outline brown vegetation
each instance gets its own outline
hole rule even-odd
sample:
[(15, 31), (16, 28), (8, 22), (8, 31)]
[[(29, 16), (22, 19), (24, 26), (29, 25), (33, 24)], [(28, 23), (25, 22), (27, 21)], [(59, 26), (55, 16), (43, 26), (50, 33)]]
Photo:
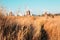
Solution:
[[(60, 16), (56, 16), (52, 15), (48, 16), (50, 15), (44, 16), (32, 16), (28, 15), (24, 16), (12, 16), (12, 14), (9, 16), (3, 16), (3, 13), (2, 15), (0, 10), (0, 40), (60, 40)], [(51, 18), (51, 16), (52, 16), (52, 17)]]

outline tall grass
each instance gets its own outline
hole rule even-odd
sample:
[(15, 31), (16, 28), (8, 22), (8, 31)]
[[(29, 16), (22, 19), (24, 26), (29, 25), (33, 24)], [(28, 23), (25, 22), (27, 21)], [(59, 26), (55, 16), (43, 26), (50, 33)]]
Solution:
[[(54, 24), (53, 24), (52, 28), (50, 27), (51, 25), (49, 25), (50, 20), (47, 20), (50, 19), (50, 16), (49, 17), (47, 16), (48, 18), (46, 18), (46, 20), (45, 19), (42, 22), (40, 22), (41, 20), (40, 17), (38, 15), (37, 18), (32, 16), (33, 22), (31, 20), (29, 20), (29, 17), (30, 17), (30, 19), (31, 19), (31, 16), (24, 16), (24, 17), (17, 16), (17, 17), (14, 16), (12, 14), (8, 16), (4, 16), (2, 11), (0, 10), (0, 40), (58, 40), (60, 38), (60, 36), (58, 35), (59, 34), (59, 27), (54, 27)], [(55, 30), (57, 30), (57, 33), (54, 32)], [(54, 20), (54, 16), (51, 19), (53, 19)], [(23, 25), (19, 24), (21, 22)], [(47, 23), (47, 26), (44, 25)], [(42, 19), (46, 17), (42, 17)], [(44, 24), (45, 21), (47, 22)], [(27, 22), (24, 22), (24, 20)], [(23, 21), (21, 21), (23, 19)], [(30, 24), (29, 22), (31, 22)], [(52, 23), (54, 23), (53, 21)], [(25, 26), (24, 24), (26, 24)], [(24, 18), (24, 17), (26, 17)], [(17, 19), (19, 19), (17, 20)], [(18, 21), (18, 20), (20, 20)], [(34, 24), (34, 23), (36, 23)], [(40, 24), (40, 23), (42, 23)], [(53, 33), (55, 33), (53, 34)], [(52, 38), (52, 37), (54, 37)], [(25, 18), (26, 18), (26, 19)], [(21, 19), (21, 20), (20, 19)], [(28, 21), (29, 20), (29, 21)], [(23, 22), (23, 23), (22, 22)], [(43, 24), (43, 25), (42, 24)], [(58, 29), (57, 28), (58, 28)], [(55, 38), (54, 38), (55, 37)]]

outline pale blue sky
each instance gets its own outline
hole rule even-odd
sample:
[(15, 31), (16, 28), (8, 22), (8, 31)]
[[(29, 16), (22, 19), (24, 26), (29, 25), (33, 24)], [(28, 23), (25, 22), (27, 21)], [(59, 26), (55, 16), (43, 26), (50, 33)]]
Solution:
[(8, 9), (9, 11), (9, 9), (13, 11), (16, 11), (18, 8), (21, 12), (25, 12), (26, 9), (30, 9), (33, 14), (42, 14), (42, 12), (46, 11), (54, 13), (59, 13), (60, 11), (60, 0), (0, 0), (0, 5), (2, 5)]

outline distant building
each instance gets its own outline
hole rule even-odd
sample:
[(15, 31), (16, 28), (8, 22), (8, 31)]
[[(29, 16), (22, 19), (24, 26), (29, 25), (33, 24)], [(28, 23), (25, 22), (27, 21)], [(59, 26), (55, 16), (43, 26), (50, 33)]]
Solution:
[(9, 12), (9, 16), (13, 16), (13, 13), (11, 12)]
[(26, 10), (26, 15), (30, 15), (30, 10), (28, 10), (27, 12)]
[(46, 11), (43, 15), (42, 13), (42, 16), (48, 16), (47, 12)]

